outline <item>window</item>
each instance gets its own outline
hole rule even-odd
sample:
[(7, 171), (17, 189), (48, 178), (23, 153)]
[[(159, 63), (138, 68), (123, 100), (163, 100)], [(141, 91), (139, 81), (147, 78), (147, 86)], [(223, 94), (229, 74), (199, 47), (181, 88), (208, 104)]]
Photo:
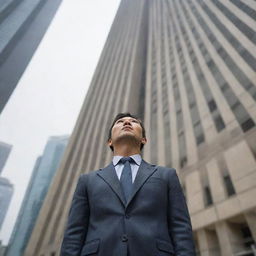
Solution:
[(205, 206), (209, 206), (213, 204), (213, 202), (211, 192), (209, 186), (206, 185), (204, 188), (205, 202)]
[(225, 174), (227, 175), (224, 175), (223, 180), (224, 178), (224, 182), (226, 189), (228, 197), (229, 196), (231, 196), (235, 194), (235, 190), (231, 179), (229, 174)]
[(254, 127), (255, 125), (254, 121), (250, 118), (249, 119), (242, 123), (241, 126), (243, 131), (245, 132)]
[(211, 99), (208, 103), (209, 108), (212, 113), (215, 109), (217, 109), (216, 103), (214, 99)]
[(219, 132), (225, 128), (225, 125), (221, 116), (219, 115), (215, 117), (214, 120), (217, 131)]
[(254, 244), (254, 240), (251, 232), (248, 226), (247, 225), (243, 227), (241, 227), (241, 232), (243, 237), (244, 243), (244, 245), (248, 248), (252, 248), (250, 247)]
[(187, 161), (187, 157), (185, 156), (183, 156), (180, 160), (180, 167), (182, 168), (186, 165)]

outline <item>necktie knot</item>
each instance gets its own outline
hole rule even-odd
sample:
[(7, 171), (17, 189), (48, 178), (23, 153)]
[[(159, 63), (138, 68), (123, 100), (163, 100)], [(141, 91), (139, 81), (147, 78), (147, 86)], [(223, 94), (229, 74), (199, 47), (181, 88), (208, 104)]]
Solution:
[(128, 161), (130, 163), (134, 160), (130, 157), (124, 157), (120, 159), (119, 162), (122, 162), (120, 163), (124, 164)]

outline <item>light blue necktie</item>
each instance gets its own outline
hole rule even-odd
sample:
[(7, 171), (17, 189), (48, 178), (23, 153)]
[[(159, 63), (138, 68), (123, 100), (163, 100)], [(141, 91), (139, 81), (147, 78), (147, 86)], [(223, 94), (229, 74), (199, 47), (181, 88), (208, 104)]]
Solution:
[(124, 157), (120, 159), (120, 162), (124, 164), (124, 165), (120, 179), (121, 186), (123, 190), (124, 195), (127, 203), (131, 195), (132, 189), (132, 173), (131, 169), (130, 162), (135, 161), (130, 157)]

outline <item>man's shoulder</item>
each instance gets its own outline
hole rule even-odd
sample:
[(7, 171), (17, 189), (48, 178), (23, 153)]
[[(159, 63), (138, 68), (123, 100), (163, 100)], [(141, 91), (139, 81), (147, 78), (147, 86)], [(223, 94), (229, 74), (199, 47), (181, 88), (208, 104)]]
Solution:
[(176, 169), (172, 167), (160, 166), (158, 165), (157, 167), (160, 171), (165, 172), (169, 172), (173, 173), (176, 172)]
[(176, 169), (172, 167), (168, 167), (159, 165), (153, 165), (155, 164), (146, 163), (148, 164), (155, 167), (156, 168), (158, 172), (169, 174), (173, 174), (176, 173)]
[(146, 162), (146, 164), (150, 165), (155, 168), (155, 172), (154, 172), (153, 176), (158, 176), (160, 178), (165, 179), (163, 180), (169, 179), (173, 176), (176, 176), (176, 169), (172, 167), (168, 167), (159, 165), (156, 165), (149, 163)]
[(99, 172), (104, 168), (102, 168), (94, 170), (84, 173), (83, 173), (79, 176), (83, 179), (94, 177), (96, 176), (98, 172)]

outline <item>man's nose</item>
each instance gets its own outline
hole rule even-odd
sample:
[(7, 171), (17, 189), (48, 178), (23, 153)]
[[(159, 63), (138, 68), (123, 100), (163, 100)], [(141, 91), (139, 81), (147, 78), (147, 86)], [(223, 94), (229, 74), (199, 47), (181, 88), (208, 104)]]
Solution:
[(124, 126), (127, 125), (131, 125), (131, 122), (129, 120), (125, 120), (124, 122)]

